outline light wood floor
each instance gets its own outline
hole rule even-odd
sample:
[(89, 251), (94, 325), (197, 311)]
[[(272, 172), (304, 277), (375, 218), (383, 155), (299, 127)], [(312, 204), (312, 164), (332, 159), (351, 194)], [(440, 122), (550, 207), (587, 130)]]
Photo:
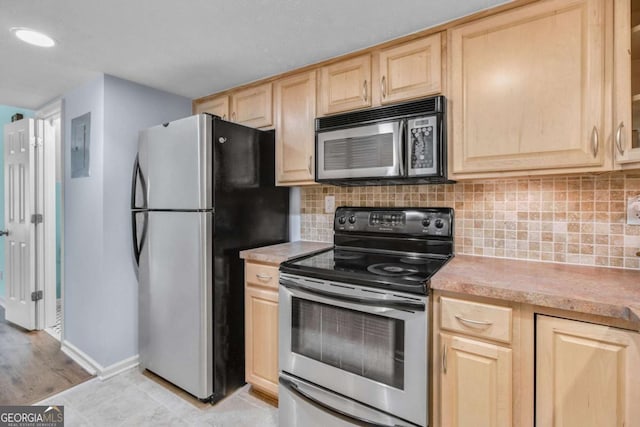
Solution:
[(60, 351), (60, 343), (44, 331), (38, 331), (28, 332), (6, 321), (4, 308), (0, 305), (0, 405), (23, 405), (32, 404), (83, 382), (93, 377)]

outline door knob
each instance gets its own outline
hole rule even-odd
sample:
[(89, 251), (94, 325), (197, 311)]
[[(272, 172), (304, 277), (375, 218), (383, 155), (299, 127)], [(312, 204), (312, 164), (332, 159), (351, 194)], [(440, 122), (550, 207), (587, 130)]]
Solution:
[(7, 236), (9, 235), (9, 231), (7, 230), (0, 230), (0, 236)]

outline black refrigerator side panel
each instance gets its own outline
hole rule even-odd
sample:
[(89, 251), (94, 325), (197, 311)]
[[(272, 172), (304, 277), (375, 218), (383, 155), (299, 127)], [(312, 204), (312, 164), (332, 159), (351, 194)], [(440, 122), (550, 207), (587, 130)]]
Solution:
[(213, 304), (214, 322), (214, 394), (224, 396), (244, 384), (244, 262), (238, 257), (241, 250), (279, 243), (288, 241), (289, 189), (285, 187), (275, 187), (275, 145), (274, 132), (264, 132), (214, 118), (213, 132), (214, 178), (213, 186), (214, 196), (214, 300)]

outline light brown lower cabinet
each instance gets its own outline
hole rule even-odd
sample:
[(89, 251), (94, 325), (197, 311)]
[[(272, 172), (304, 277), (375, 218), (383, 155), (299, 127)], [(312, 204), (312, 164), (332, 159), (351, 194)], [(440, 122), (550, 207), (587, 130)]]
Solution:
[(504, 426), (543, 427), (640, 427), (640, 335), (635, 324), (609, 318), (563, 310), (458, 294), (436, 291), (433, 295), (434, 350), (432, 356), (432, 425), (436, 427), (500, 427)]
[(245, 266), (246, 277), (245, 288), (245, 380), (259, 391), (275, 398), (278, 397), (278, 273), (277, 266), (270, 266), (248, 262)]
[(473, 339), (441, 333), (442, 358), (441, 383), (441, 425), (455, 427), (463, 426), (474, 427), (507, 427), (512, 425), (512, 353), (511, 349)]
[(605, 326), (553, 317), (538, 315), (536, 319), (536, 426), (581, 427), (628, 427), (640, 425), (640, 334), (630, 331)]
[(457, 295), (449, 295), (441, 296), (436, 292), (433, 306), (436, 342), (433, 368), (434, 372), (434, 386), (433, 425), (452, 427), (508, 427), (513, 425), (513, 353), (512, 346), (517, 340), (517, 332), (519, 325), (519, 310), (508, 304), (494, 304), (490, 301), (461, 298)]

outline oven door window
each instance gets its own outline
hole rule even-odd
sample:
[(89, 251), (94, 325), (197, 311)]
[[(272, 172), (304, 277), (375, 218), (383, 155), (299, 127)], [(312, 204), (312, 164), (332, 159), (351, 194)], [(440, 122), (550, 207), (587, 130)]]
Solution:
[(293, 352), (357, 375), (400, 389), (404, 389), (404, 321), (397, 319), (372, 314), (293, 297), (291, 301), (292, 307), (291, 344)]

